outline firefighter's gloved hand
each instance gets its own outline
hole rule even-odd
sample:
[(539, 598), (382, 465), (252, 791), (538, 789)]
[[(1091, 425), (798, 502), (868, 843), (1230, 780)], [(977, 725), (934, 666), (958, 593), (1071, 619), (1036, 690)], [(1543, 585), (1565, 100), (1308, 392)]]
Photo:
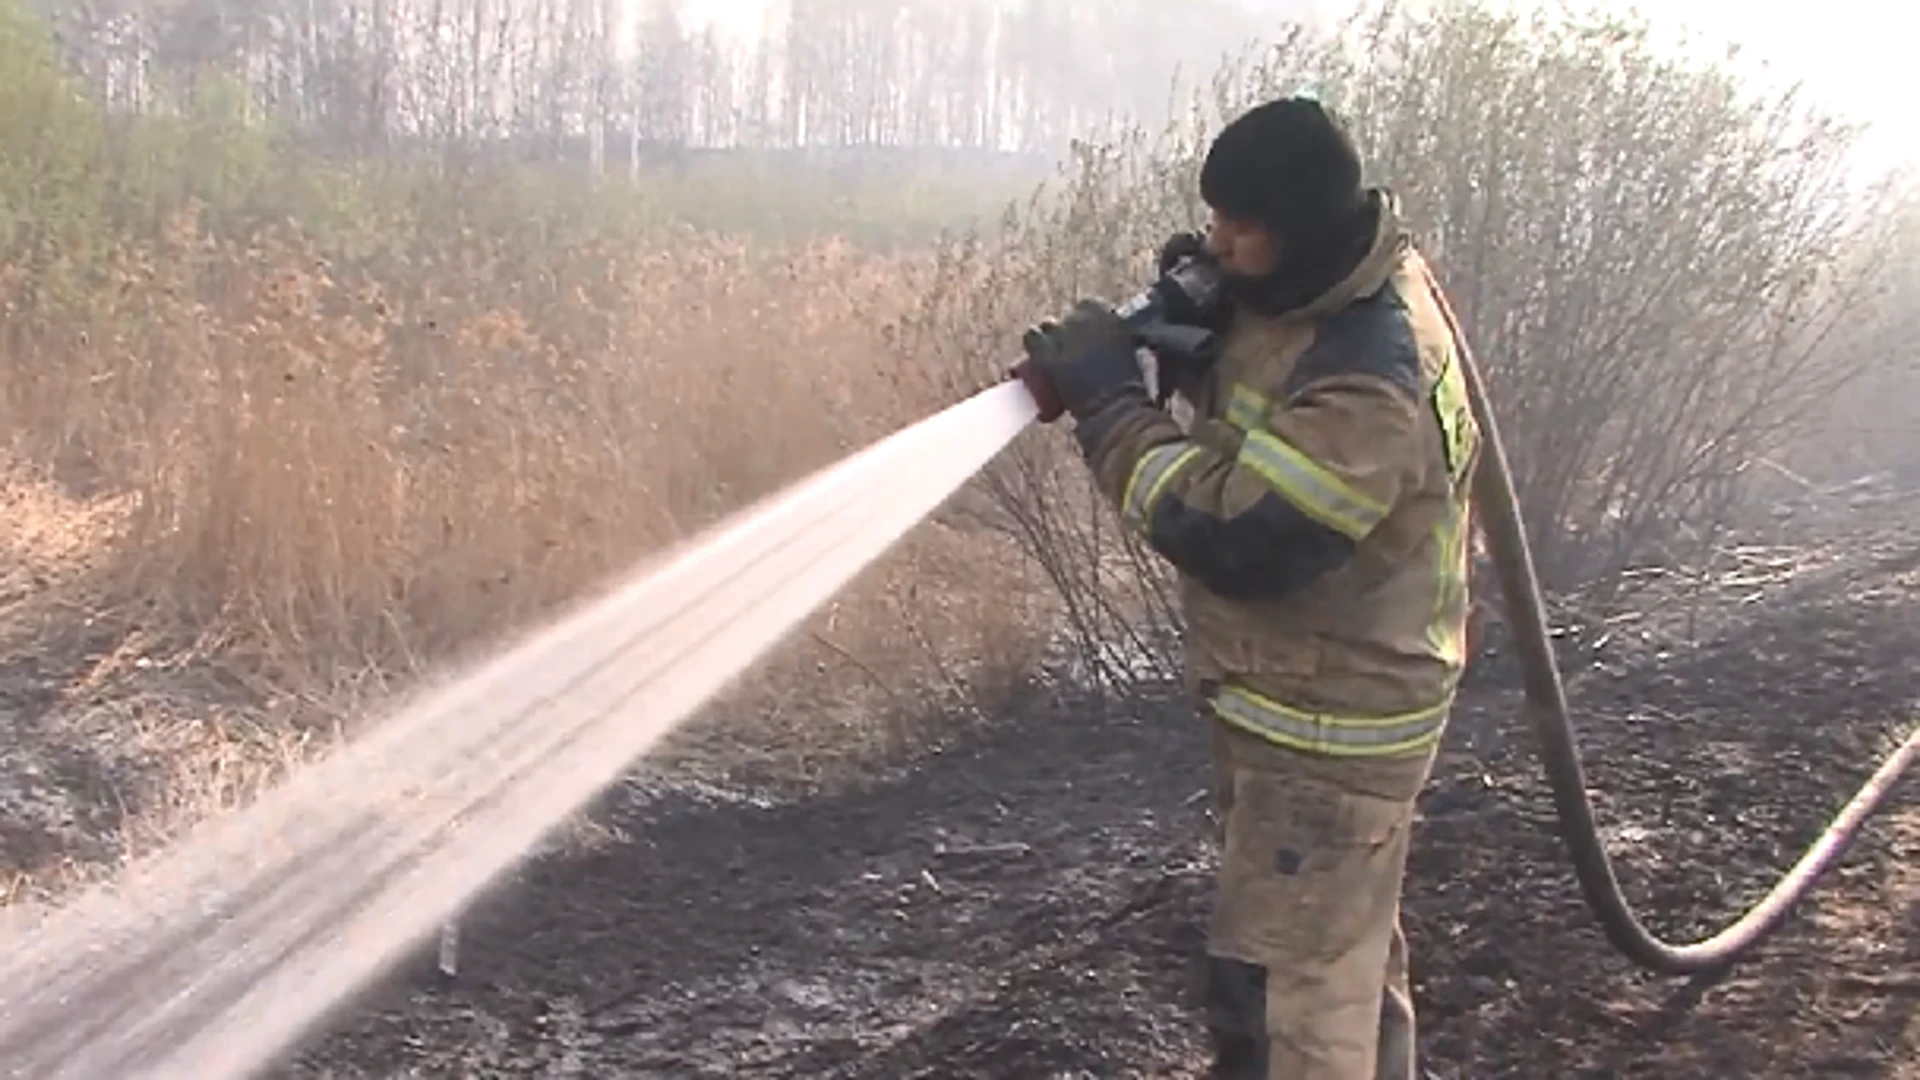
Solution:
[(1205, 250), (1205, 240), (1198, 232), (1184, 231), (1175, 233), (1164, 243), (1159, 252), (1157, 263), (1157, 273), (1164, 275), (1182, 260), (1202, 255)]
[[(1043, 424), (1051, 424), (1065, 414), (1065, 408), (1047, 373), (1030, 359), (1017, 363), (1007, 374), (1010, 379), (1021, 382), (1036, 404), (1038, 421)], [(1029, 331), (1029, 335), (1038, 332), (1036, 328)]]
[(1146, 399), (1145, 378), (1136, 353), (1136, 336), (1110, 307), (1096, 300), (1081, 300), (1060, 323), (1046, 322), (1029, 330), (1022, 341), (1028, 357), (1012, 373), (1025, 384), (1039, 406), (1041, 422), (1050, 422), (1066, 411), (1082, 421), (1121, 396), (1136, 395)]

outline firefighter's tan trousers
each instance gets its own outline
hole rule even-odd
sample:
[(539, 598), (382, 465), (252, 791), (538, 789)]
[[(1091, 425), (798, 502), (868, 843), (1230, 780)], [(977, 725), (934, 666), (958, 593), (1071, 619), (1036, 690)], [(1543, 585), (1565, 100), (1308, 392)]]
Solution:
[(1207, 1006), (1217, 1080), (1412, 1080), (1416, 1076), (1415, 1024), (1399, 905), (1416, 799), (1432, 767), (1432, 752), (1408, 758), (1337, 758), (1293, 752), (1214, 720), (1215, 800), (1222, 845), (1215, 916), (1209, 939)]

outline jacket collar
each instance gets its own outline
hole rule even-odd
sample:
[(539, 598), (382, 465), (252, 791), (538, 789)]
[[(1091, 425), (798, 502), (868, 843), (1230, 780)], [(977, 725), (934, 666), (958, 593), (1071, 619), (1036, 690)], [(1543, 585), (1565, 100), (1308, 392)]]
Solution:
[(1374, 188), (1367, 193), (1373, 210), (1374, 226), (1372, 239), (1365, 253), (1347, 274), (1305, 304), (1280, 314), (1279, 318), (1285, 321), (1308, 321), (1333, 313), (1362, 298), (1374, 295), (1391, 279), (1411, 245), (1400, 211), (1397, 197), (1387, 188)]

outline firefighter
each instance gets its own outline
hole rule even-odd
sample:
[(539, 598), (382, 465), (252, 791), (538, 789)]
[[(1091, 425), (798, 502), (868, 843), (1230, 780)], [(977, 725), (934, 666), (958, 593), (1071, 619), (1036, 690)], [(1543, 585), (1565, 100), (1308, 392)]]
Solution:
[(1162, 252), (1162, 266), (1195, 251), (1215, 259), (1226, 280), (1217, 354), (1177, 386), (1193, 413), (1185, 426), (1150, 398), (1136, 339), (1106, 303), (1080, 301), (1062, 321), (1032, 331), (1019, 373), (1047, 414), (1071, 413), (1079, 449), (1123, 521), (1174, 567), (1180, 580), (1188, 678), (1210, 726), (1221, 853), (1208, 951), (1206, 999), (1215, 1077), (1254, 1080), (1413, 1080), (1416, 1026), (1399, 907), (1417, 796), (1428, 778), (1465, 662), (1470, 478), (1480, 451), (1455, 348), (1391, 191), (1363, 185), (1360, 156), (1341, 124), (1313, 99), (1293, 97), (1258, 105), (1223, 128), (1205, 156), (1199, 186), (1212, 215), (1206, 236), (1176, 236)]

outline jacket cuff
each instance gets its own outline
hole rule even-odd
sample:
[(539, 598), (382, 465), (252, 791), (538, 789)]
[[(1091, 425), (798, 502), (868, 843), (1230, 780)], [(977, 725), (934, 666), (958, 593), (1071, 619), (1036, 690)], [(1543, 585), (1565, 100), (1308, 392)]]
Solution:
[(1142, 414), (1160, 414), (1145, 393), (1129, 390), (1114, 397), (1091, 414), (1075, 422), (1073, 434), (1085, 458), (1097, 468), (1104, 448), (1116, 433), (1124, 429), (1130, 430), (1141, 423)]
[(1153, 446), (1186, 438), (1178, 422), (1163, 410), (1154, 406), (1144, 393), (1124, 395), (1075, 425), (1074, 436), (1101, 490), (1118, 505), (1126, 482), (1141, 454)]

